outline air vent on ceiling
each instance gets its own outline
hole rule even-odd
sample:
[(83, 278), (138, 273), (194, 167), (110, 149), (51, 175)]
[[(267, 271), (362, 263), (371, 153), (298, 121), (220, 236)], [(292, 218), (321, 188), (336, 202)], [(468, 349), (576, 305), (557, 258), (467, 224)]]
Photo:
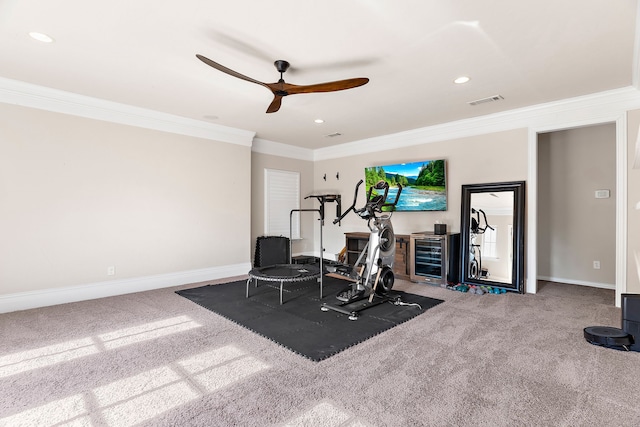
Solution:
[(329, 134), (325, 135), (325, 137), (329, 137), (330, 138), (335, 137), (343, 135), (342, 134), (338, 132), (336, 132)]
[(469, 105), (473, 106), (485, 103), (497, 101), (504, 99), (501, 95), (496, 95), (492, 96), (476, 100), (468, 102)]

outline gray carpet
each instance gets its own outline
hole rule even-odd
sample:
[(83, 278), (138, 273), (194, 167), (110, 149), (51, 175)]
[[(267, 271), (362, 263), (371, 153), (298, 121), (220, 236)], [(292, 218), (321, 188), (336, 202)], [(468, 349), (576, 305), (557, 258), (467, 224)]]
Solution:
[(193, 285), (0, 315), (0, 426), (90, 425), (95, 426), (486, 426), (640, 426), (640, 353), (625, 353), (590, 345), (582, 338), (582, 328), (592, 325), (620, 326), (620, 310), (613, 306), (614, 291), (547, 283), (537, 295), (471, 295), (400, 281), (393, 288), (446, 301), (424, 314), (323, 361), (311, 362), (175, 294), (177, 289), (204, 285)]

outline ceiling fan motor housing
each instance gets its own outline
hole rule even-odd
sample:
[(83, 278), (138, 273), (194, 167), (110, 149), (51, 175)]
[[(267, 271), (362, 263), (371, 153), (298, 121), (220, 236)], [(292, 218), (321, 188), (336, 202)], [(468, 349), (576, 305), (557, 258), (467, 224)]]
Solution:
[(284, 60), (276, 60), (274, 63), (275, 66), (278, 72), (282, 74), (282, 73), (286, 72), (290, 65), (290, 63)]

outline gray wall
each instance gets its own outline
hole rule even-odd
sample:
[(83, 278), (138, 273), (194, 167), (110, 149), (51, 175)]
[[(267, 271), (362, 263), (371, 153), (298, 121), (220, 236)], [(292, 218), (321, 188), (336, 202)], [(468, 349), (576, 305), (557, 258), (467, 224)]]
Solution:
[[(171, 274), (180, 271), (250, 262), (255, 237), (260, 234), (263, 220), (260, 195), (256, 193), (256, 170), (266, 167), (301, 170), (302, 197), (311, 193), (326, 192), (343, 194), (346, 208), (350, 202), (355, 183), (362, 178), (364, 167), (382, 163), (446, 157), (449, 177), (449, 211), (436, 213), (397, 213), (394, 217), (396, 232), (404, 233), (431, 229), (436, 221), (447, 223), (451, 231), (459, 231), (461, 184), (527, 179), (527, 129), (521, 129), (314, 162), (294, 160), (251, 153), (247, 147), (3, 104), (0, 112), (0, 295), (49, 289), (146, 276)], [(640, 109), (628, 112), (628, 176), (627, 292), (640, 292), (640, 242), (635, 236), (639, 235), (640, 169), (633, 169), (640, 118)], [(329, 212), (324, 241), (327, 252), (336, 253), (344, 244), (344, 231), (366, 231), (364, 222), (351, 214), (340, 227), (331, 224)], [(303, 220), (303, 240), (295, 251), (302, 252), (316, 251), (316, 245), (307, 237), (312, 233), (317, 240), (317, 222), (309, 217)], [(116, 265), (116, 277), (106, 277), (106, 266)], [(597, 255), (604, 271), (610, 263), (604, 256)], [(588, 256), (585, 270), (591, 273), (594, 256)], [(315, 207), (314, 202), (308, 201), (303, 207)]]
[[(392, 219), (395, 232), (399, 234), (408, 234), (432, 229), (435, 222), (446, 223), (449, 231), (460, 232), (461, 202), (461, 188), (463, 184), (470, 184), (527, 180), (527, 129), (521, 129), (507, 131), (395, 149), (389, 146), (389, 150), (315, 162), (315, 190), (321, 192), (337, 192), (343, 196), (343, 210), (352, 203), (355, 185), (360, 179), (364, 179), (364, 168), (384, 164), (426, 160), (431, 159), (446, 159), (447, 179), (448, 210), (441, 212), (395, 212)], [(330, 254), (338, 253), (344, 246), (344, 233), (354, 231), (367, 231), (366, 222), (352, 214), (343, 219), (342, 226), (332, 225), (325, 226), (325, 249)], [(365, 197), (363, 185), (359, 195), (358, 207), (363, 205)], [(340, 180), (334, 179), (337, 171), (340, 175)], [(326, 172), (328, 180), (321, 179)]]
[[(252, 260), (256, 237), (265, 235), (264, 178), (264, 169), (273, 169), (300, 173), (301, 209), (318, 209), (320, 204), (314, 199), (303, 199), (307, 196), (313, 194), (313, 162), (253, 152), (251, 158), (251, 239), (250, 245), (252, 251), (250, 255)], [(293, 255), (302, 253), (309, 254), (318, 249), (314, 247), (314, 227), (318, 227), (319, 214), (311, 212), (305, 212), (300, 215), (301, 233), (301, 239), (292, 242), (292, 251)], [(328, 205), (328, 211), (334, 207)]]
[[(538, 143), (538, 277), (554, 281), (615, 287), (615, 238), (616, 162), (615, 154), (616, 134), (614, 123), (540, 134)], [(610, 189), (610, 198), (596, 199), (594, 195), (597, 189)], [(600, 261), (601, 269), (593, 269), (593, 261)]]
[[(249, 262), (250, 220), (250, 147), (202, 139), (0, 103), (0, 295), (105, 282), (123, 279), (162, 275), (245, 263)], [(116, 266), (116, 275), (107, 276), (107, 266)]]

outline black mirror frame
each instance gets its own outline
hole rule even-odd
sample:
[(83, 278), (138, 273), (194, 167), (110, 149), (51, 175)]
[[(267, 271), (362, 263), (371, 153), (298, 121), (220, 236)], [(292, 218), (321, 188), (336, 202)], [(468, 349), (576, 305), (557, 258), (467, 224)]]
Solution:
[[(525, 181), (462, 185), (461, 237), (461, 278), (463, 283), (468, 284), (489, 286), (502, 289), (524, 293), (524, 262), (525, 248), (524, 235), (525, 203)], [(469, 256), (471, 213), (471, 195), (475, 193), (503, 192), (506, 191), (514, 191), (513, 222), (513, 250), (512, 283), (496, 282), (489, 280), (480, 280), (469, 277)]]

